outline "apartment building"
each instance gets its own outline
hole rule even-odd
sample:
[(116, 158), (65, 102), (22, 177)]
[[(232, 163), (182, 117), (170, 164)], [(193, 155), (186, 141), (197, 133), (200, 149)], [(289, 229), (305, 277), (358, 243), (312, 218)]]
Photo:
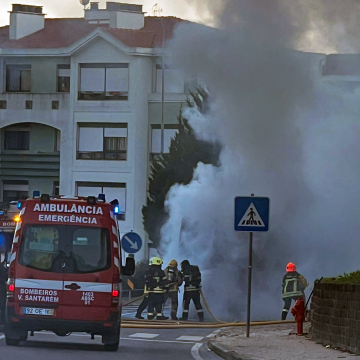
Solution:
[[(122, 213), (120, 224), (121, 234), (133, 230), (146, 239), (142, 223), (141, 209), (145, 202), (150, 158), (160, 151), (160, 139), (162, 75), (161, 59), (163, 34), (166, 41), (171, 38), (176, 27), (182, 20), (171, 17), (145, 17), (141, 5), (137, 5), (108, 2), (105, 9), (99, 9), (98, 3), (91, 3), (89, 8), (84, 11), (84, 18), (46, 19), (41, 6), (13, 5), (10, 15), (10, 25), (0, 29), (0, 202), (7, 202), (30, 196), (34, 190), (52, 194), (72, 194), (86, 196), (104, 193), (108, 201), (118, 198)], [(187, 83), (179, 70), (170, 66), (165, 71), (165, 103), (164, 107), (165, 131), (165, 152), (176, 131), (177, 116), (186, 99)], [(148, 243), (146, 243), (136, 260), (148, 256)]]

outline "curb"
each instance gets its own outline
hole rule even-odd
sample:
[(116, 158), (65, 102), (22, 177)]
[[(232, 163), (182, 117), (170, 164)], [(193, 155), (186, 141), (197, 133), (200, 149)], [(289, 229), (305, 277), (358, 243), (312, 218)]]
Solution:
[(224, 345), (217, 343), (214, 341), (209, 341), (208, 344), (209, 349), (219, 356), (226, 360), (255, 360), (245, 356), (236, 354), (236, 352), (228, 347)]

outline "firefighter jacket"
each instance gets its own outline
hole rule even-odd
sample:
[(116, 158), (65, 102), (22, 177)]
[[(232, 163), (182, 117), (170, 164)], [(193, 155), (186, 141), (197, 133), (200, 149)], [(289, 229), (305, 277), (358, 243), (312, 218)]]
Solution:
[(181, 274), (182, 278), (185, 283), (185, 289), (184, 287), (185, 292), (194, 291), (199, 291), (201, 288), (201, 273), (198, 266), (192, 265), (189, 266), (184, 268)]
[(286, 274), (283, 278), (282, 289), (282, 295), (283, 299), (288, 298), (298, 297), (302, 297), (305, 298), (304, 290), (308, 285), (308, 284), (305, 278), (301, 275), (295, 271), (296, 272), (290, 272)]
[(167, 292), (168, 288), (168, 283), (167, 279), (163, 270), (162, 270), (160, 265), (150, 265), (148, 270), (145, 276), (146, 281), (145, 284), (145, 292), (150, 294), (151, 293), (163, 294)]
[(164, 272), (167, 278), (169, 288), (169, 292), (178, 292), (179, 288), (182, 284), (183, 281), (180, 273), (177, 267), (171, 267), (169, 266), (164, 269)]

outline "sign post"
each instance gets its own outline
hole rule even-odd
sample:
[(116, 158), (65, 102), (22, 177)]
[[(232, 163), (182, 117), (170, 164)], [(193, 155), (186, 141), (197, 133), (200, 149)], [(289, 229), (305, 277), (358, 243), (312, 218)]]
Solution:
[(249, 245), (249, 255), (248, 278), (247, 315), (247, 322), (246, 337), (249, 337), (250, 333), (251, 311), (251, 295), (252, 273), (252, 262), (253, 232), (264, 232), (268, 231), (269, 225), (269, 198), (255, 197), (253, 193), (250, 197), (235, 197), (235, 231), (250, 232)]

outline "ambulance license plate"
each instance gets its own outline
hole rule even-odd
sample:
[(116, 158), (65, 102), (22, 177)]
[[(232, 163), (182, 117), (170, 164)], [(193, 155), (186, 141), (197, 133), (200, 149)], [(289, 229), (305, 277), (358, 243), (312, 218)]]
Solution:
[(26, 307), (24, 307), (23, 310), (23, 314), (28, 315), (36, 315), (49, 316), (53, 316), (54, 314), (54, 309), (33, 308)]

